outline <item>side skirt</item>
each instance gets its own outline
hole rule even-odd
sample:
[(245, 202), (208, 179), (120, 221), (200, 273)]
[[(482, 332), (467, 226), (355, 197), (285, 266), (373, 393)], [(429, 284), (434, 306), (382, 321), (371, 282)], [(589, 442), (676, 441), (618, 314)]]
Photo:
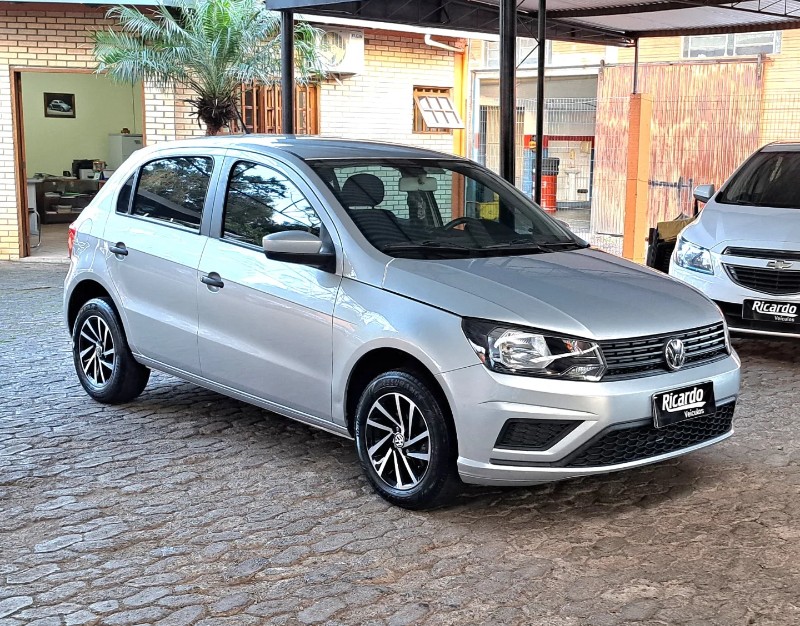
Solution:
[(163, 372), (213, 391), (259, 407), (294, 420), (348, 439), (353, 440), (347, 429), (322, 419), (234, 389), (170, 366), (155, 360), (143, 356), (139, 354), (133, 354), (134, 358), (143, 365)]

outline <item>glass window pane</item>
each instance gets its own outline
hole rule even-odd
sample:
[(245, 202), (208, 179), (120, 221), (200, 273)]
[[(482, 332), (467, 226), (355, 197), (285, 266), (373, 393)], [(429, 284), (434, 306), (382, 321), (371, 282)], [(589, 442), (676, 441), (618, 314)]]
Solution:
[(129, 177), (120, 190), (117, 199), (116, 208), (116, 212), (121, 213), (128, 213), (130, 208), (130, 203), (131, 195), (135, 178), (135, 173)]
[(309, 162), (337, 197), (357, 227), (376, 248), (381, 249), (391, 246), (404, 248), (398, 254), (445, 256), (452, 253), (459, 257), (509, 254), (509, 248), (519, 244), (539, 246), (571, 241), (554, 221), (532, 205), (529, 200), (504, 188), (496, 177), (469, 163), (448, 160), (376, 159)]
[(213, 159), (205, 157), (175, 157), (153, 161), (143, 167), (134, 201), (133, 214), (188, 227), (199, 231), (202, 214), (213, 166)]
[(720, 197), (719, 202), (723, 204), (735, 204), (762, 207), (791, 208), (800, 208), (800, 200), (797, 193), (797, 182), (800, 178), (800, 152), (761, 152), (750, 159), (731, 181)]
[(775, 45), (775, 35), (772, 31), (762, 33), (742, 33), (734, 35), (734, 54), (739, 55), (756, 55), (761, 53), (768, 54), (774, 52)]
[(302, 230), (319, 236), (321, 224), (317, 214), (301, 191), (285, 176), (272, 168), (249, 162), (239, 162), (233, 167), (227, 192), (224, 219), (224, 230), (223, 237), (261, 247), (263, 237), (268, 234), (290, 230)]
[(689, 43), (689, 57), (694, 58), (707, 58), (725, 56), (727, 39), (727, 35), (705, 35), (701, 36), (696, 36), (688, 37)]

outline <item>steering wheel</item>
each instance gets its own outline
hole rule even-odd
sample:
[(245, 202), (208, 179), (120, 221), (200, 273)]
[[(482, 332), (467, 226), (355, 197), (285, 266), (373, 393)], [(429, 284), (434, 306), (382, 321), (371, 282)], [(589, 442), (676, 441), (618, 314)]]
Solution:
[(481, 219), (467, 216), (462, 216), (452, 220), (443, 226), (443, 229), (447, 230), (451, 230), (456, 227), (463, 224), (476, 223), (481, 224)]

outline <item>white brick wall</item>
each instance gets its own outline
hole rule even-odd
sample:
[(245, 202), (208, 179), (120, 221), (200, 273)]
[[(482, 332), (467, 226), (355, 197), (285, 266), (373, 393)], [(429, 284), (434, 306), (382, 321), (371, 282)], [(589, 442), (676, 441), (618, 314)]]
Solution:
[[(89, 70), (96, 67), (91, 52), (90, 32), (108, 26), (103, 9), (63, 4), (63, 10), (52, 10), (54, 5), (41, 7), (1, 4), (0, 9), (0, 260), (17, 259), (20, 249), (12, 118), (11, 79), (13, 69), (27, 68)], [(204, 133), (188, 115), (187, 105), (182, 101), (188, 94), (162, 94), (151, 86), (145, 86), (145, 117), (144, 130), (146, 142), (151, 143)]]
[[(341, 85), (330, 79), (322, 85), (320, 108), (320, 134), (355, 139), (367, 139), (412, 145), (452, 153), (453, 147), (453, 134), (413, 134), (413, 86), (453, 88), (455, 78), (453, 52), (426, 45), (422, 34), (375, 30), (365, 30), (365, 64), (363, 73), (341, 78)], [(444, 43), (455, 43), (442, 39)]]

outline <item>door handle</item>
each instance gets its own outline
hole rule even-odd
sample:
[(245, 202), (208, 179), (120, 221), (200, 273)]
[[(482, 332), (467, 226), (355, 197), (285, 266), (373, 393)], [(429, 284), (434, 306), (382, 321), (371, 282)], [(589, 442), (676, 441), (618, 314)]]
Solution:
[(118, 242), (116, 245), (109, 246), (109, 250), (114, 254), (120, 256), (128, 256), (128, 251), (124, 243)]
[(218, 289), (224, 287), (224, 283), (216, 272), (212, 272), (207, 275), (201, 277), (201, 282), (207, 285), (211, 291), (214, 287)]

